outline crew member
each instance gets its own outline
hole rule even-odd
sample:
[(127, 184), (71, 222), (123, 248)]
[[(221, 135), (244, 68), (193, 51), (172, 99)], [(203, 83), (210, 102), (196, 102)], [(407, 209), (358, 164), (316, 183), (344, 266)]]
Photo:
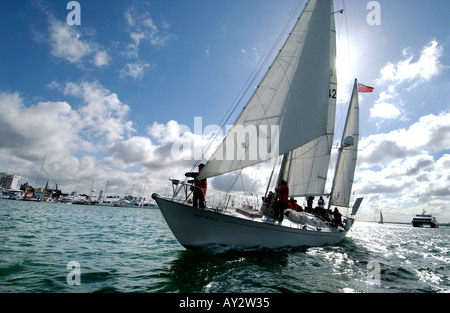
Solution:
[(332, 214), (334, 218), (333, 223), (335, 227), (342, 226), (342, 215), (336, 207), (335, 208)]
[(194, 180), (189, 180), (188, 183), (194, 183), (193, 198), (193, 207), (204, 209), (206, 208), (205, 203), (205, 197), (207, 189), (207, 181), (206, 179), (200, 180), (196, 179), (205, 165), (201, 163), (198, 166), (199, 171), (197, 172), (191, 172), (185, 173), (185, 176), (194, 178)]
[(285, 210), (288, 204), (289, 200), (289, 188), (286, 181), (285, 180), (281, 180), (281, 186), (275, 190), (277, 193), (278, 197), (278, 201), (275, 205), (274, 210), (274, 218), (278, 219), (281, 223), (283, 220), (284, 214), (284, 210)]

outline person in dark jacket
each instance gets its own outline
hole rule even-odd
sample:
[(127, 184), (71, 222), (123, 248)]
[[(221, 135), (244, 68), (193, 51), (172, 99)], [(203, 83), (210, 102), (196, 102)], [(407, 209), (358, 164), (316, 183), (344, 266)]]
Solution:
[(333, 223), (335, 227), (342, 226), (343, 228), (342, 219), (342, 215), (336, 207), (332, 213), (334, 220), (333, 218)]
[(205, 165), (201, 163), (198, 167), (200, 171), (196, 172), (191, 172), (185, 173), (185, 176), (194, 178), (194, 180), (189, 180), (188, 183), (194, 183), (193, 198), (193, 207), (204, 209), (206, 208), (205, 203), (205, 199), (207, 188), (207, 180), (205, 179), (201, 180), (197, 180), (197, 178), (201, 171)]
[(275, 205), (274, 210), (274, 218), (278, 219), (281, 223), (283, 220), (284, 214), (284, 210), (285, 210), (288, 204), (289, 200), (289, 188), (286, 181), (285, 180), (281, 180), (281, 186), (275, 190), (277, 193), (278, 197), (278, 201)]

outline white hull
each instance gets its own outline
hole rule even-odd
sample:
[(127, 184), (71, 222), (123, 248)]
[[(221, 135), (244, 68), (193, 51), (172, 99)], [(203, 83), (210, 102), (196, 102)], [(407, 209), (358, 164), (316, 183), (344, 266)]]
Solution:
[(327, 227), (320, 230), (310, 228), (306, 230), (300, 225), (290, 222), (286, 217), (282, 224), (269, 218), (263, 217), (247, 217), (231, 211), (227, 213), (221, 213), (208, 210), (198, 209), (182, 203), (173, 201), (169, 198), (163, 198), (155, 194), (152, 196), (156, 201), (171, 230), (179, 242), (186, 248), (206, 246), (215, 244), (239, 248), (246, 248), (259, 247), (272, 249), (286, 247), (320, 246), (337, 244), (345, 238), (347, 232), (341, 228)]

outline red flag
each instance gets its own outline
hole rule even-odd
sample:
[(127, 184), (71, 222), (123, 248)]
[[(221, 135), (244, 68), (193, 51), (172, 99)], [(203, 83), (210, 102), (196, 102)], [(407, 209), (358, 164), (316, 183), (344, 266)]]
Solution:
[(374, 91), (374, 87), (370, 87), (359, 83), (358, 85), (359, 85), (358, 91), (362, 93), (369, 93)]

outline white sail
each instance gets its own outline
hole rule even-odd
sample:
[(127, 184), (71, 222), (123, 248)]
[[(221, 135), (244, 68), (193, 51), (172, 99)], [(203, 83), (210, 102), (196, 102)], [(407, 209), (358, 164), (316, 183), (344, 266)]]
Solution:
[(331, 42), (330, 35), (331, 23), (330, 14), (331, 0), (311, 0), (308, 4), (282, 49), (251, 99), (221, 144), (201, 172), (201, 178), (212, 177), (250, 166), (267, 160), (275, 156), (282, 155), (329, 133), (328, 126), (330, 83), (330, 46)]
[(339, 158), (333, 183), (330, 203), (337, 206), (348, 207), (350, 200), (356, 166), (357, 158), (359, 135), (359, 110), (358, 87), (357, 79), (355, 83), (350, 103), (345, 127), (339, 151)]
[[(331, 14), (330, 59), (329, 104), (328, 108), (327, 133), (296, 149), (291, 153), (290, 160), (286, 170), (287, 172), (282, 176), (287, 180), (290, 190), (290, 196), (323, 195), (327, 178), (331, 152), (334, 135), (337, 91), (336, 53), (336, 35), (334, 14)], [(331, 4), (331, 12), (334, 12), (333, 4)]]

